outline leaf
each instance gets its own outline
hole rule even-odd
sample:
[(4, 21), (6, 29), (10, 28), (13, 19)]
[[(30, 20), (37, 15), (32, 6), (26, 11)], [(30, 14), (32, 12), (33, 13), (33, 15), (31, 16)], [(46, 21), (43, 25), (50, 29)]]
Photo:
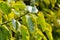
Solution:
[(23, 10), (27, 7), (26, 6), (23, 2), (24, 1), (18, 1), (12, 5), (14, 9), (15, 8), (18, 12), (19, 10)]
[(10, 20), (11, 20), (15, 17), (14, 12), (12, 12), (8, 14), (9, 21)]
[(44, 15), (41, 11), (40, 13), (39, 11), (37, 20), (39, 25), (41, 25), (42, 31), (45, 31), (46, 26), (45, 17), (44, 19)]
[(51, 10), (49, 10), (49, 12), (53, 18), (55, 15), (55, 13)]
[(42, 2), (39, 2), (39, 8), (37, 9), (42, 10), (46, 7), (45, 6)]
[(34, 6), (35, 7), (29, 6), (27, 6), (27, 10), (32, 13), (37, 13), (38, 11), (38, 9)]
[(50, 1), (53, 9), (55, 6), (55, 2), (56, 4), (57, 0), (50, 0)]
[(21, 13), (20, 12), (13, 9), (12, 8), (12, 12), (15, 13), (13, 15), (17, 18), (18, 16), (19, 18)]
[(46, 28), (45, 32), (49, 40), (53, 40), (52, 34), (52, 30), (51, 26), (47, 23), (46, 24)]
[(38, 11), (38, 9), (36, 7), (32, 7), (32, 13), (37, 13)]
[(2, 22), (2, 14), (0, 12), (0, 25)]
[[(42, 38), (41, 34), (38, 33), (38, 31), (37, 26), (38, 28), (37, 21), (37, 16), (33, 14), (28, 15), (31, 17), (34, 23), (35, 31), (31, 36), (32, 36), (31, 39), (32, 40), (42, 40)], [(39, 30), (39, 32), (40, 32), (40, 31)], [(43, 33), (42, 32), (42, 34), (43, 34)]]
[(29, 15), (26, 15), (26, 20), (28, 28), (30, 32), (30, 33), (34, 33), (35, 29), (35, 25), (32, 19)]
[(3, 13), (6, 14), (10, 13), (11, 11), (11, 7), (10, 9), (9, 5), (4, 2), (0, 2), (0, 11), (1, 9)]
[(14, 19), (12, 19), (12, 28), (14, 29), (11, 29), (15, 32), (19, 31), (20, 26), (21, 26), (20, 22), (19, 22)]
[(48, 31), (52, 32), (52, 28), (50, 24), (46, 23), (46, 31), (48, 28)]
[(40, 29), (36, 28), (36, 30), (37, 36), (36, 34), (37, 38), (36, 39), (40, 40), (44, 39), (42, 40), (47, 40), (47, 39), (43, 33)]
[(54, 26), (59, 27), (59, 24), (56, 18), (53, 18), (53, 20)]
[[(16, 40), (22, 40), (22, 36), (20, 32), (17, 32), (16, 35)], [(19, 30), (20, 30), (20, 29), (19, 28)]]
[(50, 0), (44, 0), (45, 4), (48, 5), (50, 4)]
[(57, 1), (60, 5), (60, 0), (58, 0)]
[(60, 9), (60, 4), (58, 2), (57, 4)]
[(30, 37), (29, 32), (26, 26), (22, 25), (20, 29), (21, 31), (22, 36), (22, 40), (30, 40)]
[(35, 0), (35, 5), (39, 6), (39, 0)]
[(6, 15), (2, 15), (2, 22), (8, 21), (8, 15), (4, 14)]
[(30, 12), (32, 12), (32, 6), (27, 6), (27, 10)]
[(3, 16), (6, 21), (8, 20), (8, 15), (4, 14), (6, 15)]
[(17, 20), (13, 19), (12, 20), (13, 29), (16, 30), (16, 21)]
[(15, 40), (14, 36), (13, 38), (12, 36), (10, 40)]
[(49, 31), (45, 31), (46, 34), (49, 40), (53, 40), (52, 34), (53, 33)]
[(0, 40), (9, 40), (10, 35), (8, 30), (1, 26), (0, 27)]
[(60, 9), (58, 9), (57, 13), (57, 17), (60, 18)]

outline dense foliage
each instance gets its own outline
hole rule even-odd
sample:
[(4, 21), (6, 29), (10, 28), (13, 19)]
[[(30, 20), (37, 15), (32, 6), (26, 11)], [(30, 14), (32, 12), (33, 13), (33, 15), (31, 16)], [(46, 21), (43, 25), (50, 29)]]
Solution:
[(0, 40), (60, 40), (60, 0), (0, 0)]

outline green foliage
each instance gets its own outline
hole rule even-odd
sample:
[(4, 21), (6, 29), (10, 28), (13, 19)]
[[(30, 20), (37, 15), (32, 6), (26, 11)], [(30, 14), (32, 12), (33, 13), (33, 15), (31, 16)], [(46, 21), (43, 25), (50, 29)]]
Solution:
[[(0, 40), (60, 40), (60, 0), (25, 0), (27, 1), (23, 0), (0, 0)], [(26, 3), (30, 4), (31, 5), (26, 5)], [(31, 3), (28, 2), (31, 1)]]
[(0, 2), (0, 11), (1, 9), (2, 13), (7, 14), (11, 12), (11, 9), (8, 4), (4, 3), (5, 2)]
[(1, 26), (0, 27), (0, 40), (9, 40), (10, 38), (10, 33), (9, 32), (5, 27)]

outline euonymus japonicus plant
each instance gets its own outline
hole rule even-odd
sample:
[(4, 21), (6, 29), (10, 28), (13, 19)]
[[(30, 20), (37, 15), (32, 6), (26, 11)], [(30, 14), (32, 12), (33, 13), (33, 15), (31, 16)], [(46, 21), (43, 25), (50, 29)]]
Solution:
[(0, 0), (0, 40), (60, 40), (60, 0)]

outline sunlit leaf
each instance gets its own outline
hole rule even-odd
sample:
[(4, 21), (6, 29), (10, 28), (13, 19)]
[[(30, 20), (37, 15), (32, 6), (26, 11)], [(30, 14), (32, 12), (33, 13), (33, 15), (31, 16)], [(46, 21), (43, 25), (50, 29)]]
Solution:
[(19, 10), (23, 10), (27, 7), (26, 6), (22, 1), (17, 1), (14, 5), (13, 3), (13, 8), (14, 8), (19, 11)]
[(11, 9), (8, 4), (4, 3), (5, 2), (0, 2), (0, 11), (1, 9), (3, 13), (6, 14), (10, 13), (11, 11)]
[(42, 30), (45, 31), (46, 25), (45, 19), (44, 18), (44, 14), (41, 12), (39, 12), (38, 15), (38, 20), (37, 18), (39, 25), (41, 25)]
[(28, 30), (26, 26), (22, 25), (20, 29), (21, 31), (22, 36), (22, 40), (29, 40), (30, 38), (30, 36)]
[(49, 40), (53, 40), (52, 34), (53, 33), (49, 31), (45, 31), (46, 34)]
[(2, 14), (0, 12), (0, 25), (2, 22)]
[(12, 12), (8, 14), (9, 21), (10, 20), (12, 20), (15, 16), (14, 12)]
[(40, 29), (36, 28), (37, 35), (37, 39), (39, 40), (43, 40), (41, 39), (46, 40), (47, 40), (47, 39), (43, 33)]

